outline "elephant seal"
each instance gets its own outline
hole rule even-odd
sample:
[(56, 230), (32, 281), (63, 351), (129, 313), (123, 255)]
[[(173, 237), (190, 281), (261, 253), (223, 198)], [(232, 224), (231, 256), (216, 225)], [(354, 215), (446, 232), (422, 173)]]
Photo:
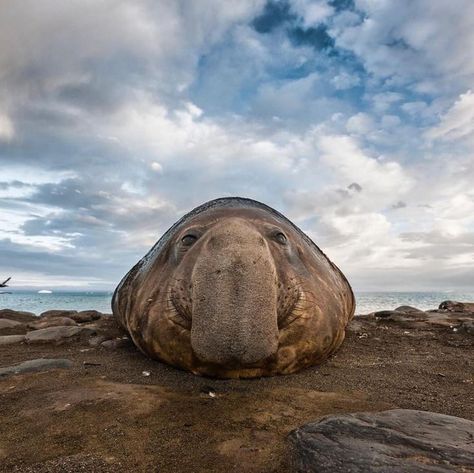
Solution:
[(122, 280), (114, 292), (112, 306), (114, 316), (144, 354), (197, 374), (222, 378), (247, 378), (291, 373), (322, 362), (341, 345), (345, 335), (345, 327), (354, 314), (355, 300), (351, 287), (342, 273), (303, 232), (279, 212), (257, 201), (237, 197), (215, 199), (196, 208), (176, 222)]

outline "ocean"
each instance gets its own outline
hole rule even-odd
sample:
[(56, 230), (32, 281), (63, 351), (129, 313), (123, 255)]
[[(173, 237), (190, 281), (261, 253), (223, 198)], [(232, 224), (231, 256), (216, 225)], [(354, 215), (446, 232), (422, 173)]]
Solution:
[[(34, 291), (11, 290), (11, 294), (0, 294), (0, 309), (5, 308), (32, 312), (38, 314), (51, 309), (60, 309), (83, 310), (94, 309), (104, 313), (111, 313), (110, 305), (112, 292), (65, 292), (59, 291), (48, 294), (40, 294)], [(356, 314), (366, 314), (374, 311), (392, 309), (402, 305), (409, 305), (424, 310), (437, 308), (442, 301), (447, 300), (469, 301), (474, 302), (474, 292), (356, 292), (357, 307)]]

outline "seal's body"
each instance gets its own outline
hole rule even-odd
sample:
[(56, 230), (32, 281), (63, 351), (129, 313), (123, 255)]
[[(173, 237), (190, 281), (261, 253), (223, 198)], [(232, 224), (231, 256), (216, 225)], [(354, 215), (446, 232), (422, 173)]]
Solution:
[(323, 361), (340, 346), (344, 338), (346, 325), (353, 316), (355, 303), (351, 287), (341, 272), (304, 233), (281, 214), (260, 202), (239, 198), (222, 198), (204, 204), (186, 215), (169, 229), (145, 257), (136, 264), (120, 283), (113, 296), (112, 306), (114, 315), (141, 351), (149, 356), (198, 374), (227, 378), (234, 377), (252, 377), (291, 373)]

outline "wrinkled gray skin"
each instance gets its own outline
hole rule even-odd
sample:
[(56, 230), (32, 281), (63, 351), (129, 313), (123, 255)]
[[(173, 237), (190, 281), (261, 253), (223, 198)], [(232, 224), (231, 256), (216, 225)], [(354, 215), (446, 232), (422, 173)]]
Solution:
[(263, 204), (248, 199), (224, 198), (209, 202), (197, 208), (177, 222), (124, 278), (115, 291), (112, 304), (114, 315), (136, 344), (145, 354), (199, 374), (221, 377), (249, 377), (290, 373), (321, 362), (341, 345), (344, 337), (344, 330), (354, 311), (354, 298), (347, 280), (310, 239), (281, 214)]

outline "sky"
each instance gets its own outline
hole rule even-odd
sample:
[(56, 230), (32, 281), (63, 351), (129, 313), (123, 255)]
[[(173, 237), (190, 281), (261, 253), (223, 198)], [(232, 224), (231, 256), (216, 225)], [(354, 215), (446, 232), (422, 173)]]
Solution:
[(342, 270), (357, 291), (471, 290), (474, 285), (474, 2), (470, 0), (149, 0), (41, 0), (1, 1), (0, 6), (0, 278), (10, 276), (15, 287), (112, 289), (130, 268), (179, 217), (201, 203), (224, 195), (254, 198), (279, 210), (304, 230)]

